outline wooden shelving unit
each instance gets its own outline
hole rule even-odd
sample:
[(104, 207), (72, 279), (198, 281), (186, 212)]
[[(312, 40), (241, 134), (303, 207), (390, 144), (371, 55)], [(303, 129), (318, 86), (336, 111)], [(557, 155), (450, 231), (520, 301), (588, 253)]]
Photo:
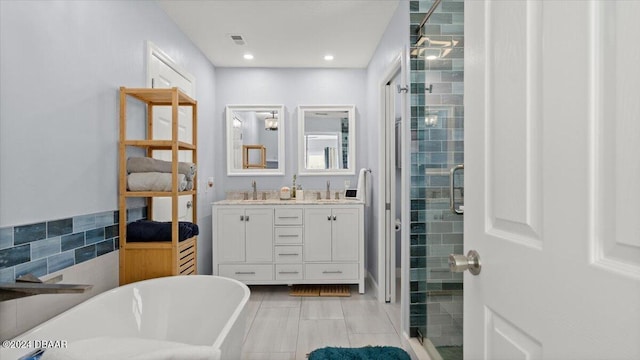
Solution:
[[(175, 87), (165, 89), (131, 88), (120, 87), (120, 91), (119, 178), (120, 285), (162, 276), (195, 274), (197, 269), (197, 236), (180, 242), (178, 232), (178, 197), (189, 194), (192, 198), (193, 223), (197, 223), (197, 180), (193, 180), (193, 191), (178, 191), (178, 155), (180, 151), (192, 151), (192, 162), (197, 164), (197, 102)], [(148, 218), (153, 220), (152, 205), (154, 197), (171, 197), (172, 241), (142, 242), (127, 242), (127, 198), (140, 197), (148, 198)], [(167, 192), (147, 191), (127, 191), (127, 147), (146, 148), (146, 155), (152, 158), (154, 150), (170, 150), (172, 154), (172, 190)], [(147, 139), (134, 140), (127, 139), (127, 104), (129, 100), (139, 101), (147, 105), (146, 124)], [(153, 111), (155, 106), (172, 106), (171, 140), (155, 140), (151, 138), (153, 133)], [(179, 109), (182, 105), (192, 107), (192, 141), (189, 143), (178, 140)]]

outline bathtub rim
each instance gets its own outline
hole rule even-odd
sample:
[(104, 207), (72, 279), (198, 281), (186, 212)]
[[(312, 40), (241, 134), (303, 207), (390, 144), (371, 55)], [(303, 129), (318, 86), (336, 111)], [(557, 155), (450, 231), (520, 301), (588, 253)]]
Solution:
[[(240, 286), (243, 291), (243, 296), (221, 329), (216, 339), (210, 346), (216, 349), (220, 349), (235, 323), (239, 319), (241, 314), (244, 310), (250, 298), (250, 290), (247, 285), (237, 280), (230, 278), (214, 275), (180, 275), (178, 276), (170, 276), (154, 278), (131, 283), (113, 288), (98, 294), (81, 302), (53, 317), (35, 326), (8, 340), (19, 340), (36, 332), (51, 322), (53, 322), (67, 313), (78, 307), (98, 301), (112, 293), (134, 287), (143, 283), (155, 282), (164, 279), (175, 279), (180, 277), (197, 278), (214, 278), (223, 280)], [(24, 349), (25, 351), (21, 356), (25, 355), (32, 352), (37, 349)], [(18, 349), (8, 349), (0, 348), (0, 354), (6, 350), (12, 351)]]

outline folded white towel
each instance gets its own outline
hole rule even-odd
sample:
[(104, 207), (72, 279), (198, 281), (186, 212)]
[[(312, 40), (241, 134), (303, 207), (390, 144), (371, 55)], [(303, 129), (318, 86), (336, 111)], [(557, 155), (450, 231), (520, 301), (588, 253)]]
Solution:
[[(130, 191), (172, 191), (172, 173), (148, 172), (145, 173), (132, 173), (127, 176), (127, 184)], [(184, 174), (178, 174), (178, 191), (184, 191), (188, 185)]]
[[(172, 173), (172, 162), (146, 157), (130, 157), (127, 161), (127, 172), (130, 173), (153, 172)], [(185, 175), (187, 181), (192, 181), (196, 172), (196, 165), (189, 162), (178, 162), (178, 173)]]
[(122, 360), (218, 360), (221, 356), (220, 351), (210, 346), (200, 346), (181, 343), (148, 339), (132, 338), (98, 337), (69, 342), (67, 349), (57, 348), (47, 349), (41, 359), (46, 360), (111, 360), (115, 359)]

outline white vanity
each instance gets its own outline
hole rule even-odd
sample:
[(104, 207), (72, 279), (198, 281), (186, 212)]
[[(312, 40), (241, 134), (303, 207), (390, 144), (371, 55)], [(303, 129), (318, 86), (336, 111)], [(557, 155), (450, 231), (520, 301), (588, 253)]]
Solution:
[(248, 284), (359, 284), (359, 293), (364, 293), (365, 267), (363, 202), (356, 200), (301, 200), (223, 200), (213, 204), (213, 274), (233, 278)]

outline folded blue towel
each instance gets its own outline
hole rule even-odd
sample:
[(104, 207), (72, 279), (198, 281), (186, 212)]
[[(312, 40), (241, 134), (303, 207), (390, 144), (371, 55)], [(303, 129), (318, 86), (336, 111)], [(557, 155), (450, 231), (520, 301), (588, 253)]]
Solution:
[[(165, 241), (171, 241), (171, 222), (159, 222), (148, 220), (140, 220), (127, 224), (127, 242), (142, 242)], [(179, 222), (178, 227), (179, 237), (179, 241), (183, 241), (199, 234), (199, 229), (197, 225), (190, 222)]]

